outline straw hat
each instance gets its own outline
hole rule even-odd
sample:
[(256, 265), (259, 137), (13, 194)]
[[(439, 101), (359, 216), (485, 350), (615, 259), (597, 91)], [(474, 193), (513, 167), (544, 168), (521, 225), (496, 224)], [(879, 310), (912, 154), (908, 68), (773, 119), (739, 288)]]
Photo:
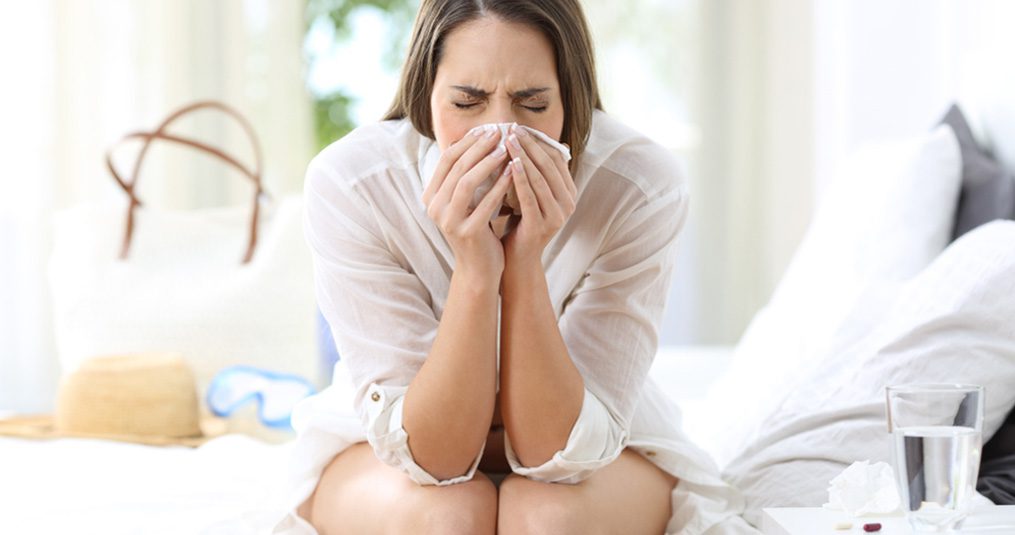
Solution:
[(62, 378), (58, 392), (55, 415), (30, 416), (0, 420), (0, 435), (28, 438), (55, 438), (72, 437), (108, 439), (152, 445), (173, 445), (196, 446), (222, 433), (225, 428), (224, 422), (216, 418), (200, 416), (195, 376), (182, 357), (176, 354), (141, 354), (92, 358), (86, 361), (76, 370)]

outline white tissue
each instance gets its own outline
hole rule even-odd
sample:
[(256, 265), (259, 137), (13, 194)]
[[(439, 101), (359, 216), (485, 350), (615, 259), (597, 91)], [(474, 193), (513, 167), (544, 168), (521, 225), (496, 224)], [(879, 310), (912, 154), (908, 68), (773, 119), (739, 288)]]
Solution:
[[(489, 131), (491, 129), (499, 129), (501, 134), (499, 145), (507, 150), (506, 144), (510, 131), (511, 126), (514, 125), (533, 135), (560, 152), (565, 161), (571, 161), (570, 149), (539, 130), (514, 123), (491, 123), (477, 126), (470, 130), (468, 135), (477, 130)], [(423, 173), (424, 187), (430, 182), (440, 156), (440, 149), (434, 142), (425, 154), (421, 172)], [(474, 208), (492, 188), (496, 180), (506, 165), (507, 161), (501, 165), (490, 174), (488, 179), (478, 186), (474, 193), (473, 201), (470, 208)], [(513, 188), (509, 188), (505, 202), (517, 216), (521, 214)], [(490, 219), (496, 218), (499, 214), (499, 210), (495, 210)]]
[(885, 514), (895, 512), (901, 504), (892, 467), (886, 463), (880, 462), (872, 464), (868, 461), (855, 462), (830, 481), (828, 502), (823, 507), (827, 509), (844, 511), (855, 517), (871, 514)]

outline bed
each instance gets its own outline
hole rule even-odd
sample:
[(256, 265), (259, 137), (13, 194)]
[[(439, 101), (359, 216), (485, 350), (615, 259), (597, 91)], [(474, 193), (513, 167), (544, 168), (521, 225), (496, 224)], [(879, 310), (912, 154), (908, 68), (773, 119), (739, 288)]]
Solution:
[(228, 435), (213, 440), (198, 448), (147, 446), (99, 440), (65, 439), (42, 441), (0, 437), (0, 504), (0, 531), (7, 533), (157, 534), (219, 534), (266, 533), (280, 514), (272, 505), (279, 503), (288, 449), (287, 445), (271, 445), (240, 435)]

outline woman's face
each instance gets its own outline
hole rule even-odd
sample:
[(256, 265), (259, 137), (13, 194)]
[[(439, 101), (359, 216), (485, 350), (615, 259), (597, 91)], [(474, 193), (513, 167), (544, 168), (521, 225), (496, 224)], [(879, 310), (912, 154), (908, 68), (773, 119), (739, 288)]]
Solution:
[(524, 24), (505, 22), (491, 15), (462, 24), (445, 37), (442, 59), (438, 65), (431, 99), (432, 121), (436, 141), (442, 150), (461, 138), (473, 127), (487, 123), (515, 122), (541, 131), (558, 140), (562, 131), (564, 115), (552, 43), (538, 30)]

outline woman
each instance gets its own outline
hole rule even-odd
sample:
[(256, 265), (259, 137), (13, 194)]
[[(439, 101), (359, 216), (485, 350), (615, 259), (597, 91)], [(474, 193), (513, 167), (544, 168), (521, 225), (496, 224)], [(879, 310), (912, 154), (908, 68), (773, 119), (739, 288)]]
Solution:
[[(318, 299), (343, 355), (332, 387), (303, 403), (296, 412), (298, 509), (281, 527), (324, 533), (701, 533), (739, 512), (739, 497), (717, 477), (710, 461), (679, 434), (679, 414), (647, 376), (654, 353), (678, 235), (687, 214), (687, 187), (675, 161), (666, 151), (602, 113), (598, 97), (591, 42), (578, 0), (422, 0), (398, 94), (384, 122), (360, 128), (324, 150), (310, 165), (307, 178), (306, 235), (314, 254)], [(571, 163), (532, 130), (570, 146)], [(489, 123), (517, 123), (506, 133), (474, 128)], [(474, 203), (474, 192), (495, 172), (493, 188)], [(517, 216), (502, 201), (512, 189), (521, 211)]]

